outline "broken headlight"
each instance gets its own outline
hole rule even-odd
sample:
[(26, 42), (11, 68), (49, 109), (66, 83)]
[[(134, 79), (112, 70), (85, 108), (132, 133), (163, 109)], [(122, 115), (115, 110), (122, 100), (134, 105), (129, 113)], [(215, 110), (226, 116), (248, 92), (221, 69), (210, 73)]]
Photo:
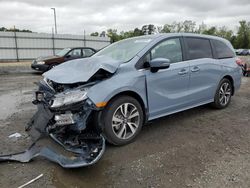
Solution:
[(86, 99), (87, 99), (87, 90), (85, 89), (79, 89), (77, 90), (69, 91), (57, 94), (51, 101), (51, 108), (56, 108), (72, 104), (80, 102)]

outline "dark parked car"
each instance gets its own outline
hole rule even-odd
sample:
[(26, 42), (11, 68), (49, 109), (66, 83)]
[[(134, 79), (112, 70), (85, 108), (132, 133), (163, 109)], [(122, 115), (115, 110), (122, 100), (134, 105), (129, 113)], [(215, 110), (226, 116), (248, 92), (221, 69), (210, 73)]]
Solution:
[(244, 49), (240, 51), (236, 54), (238, 55), (247, 56), (245, 55), (250, 55), (250, 53), (248, 49)]
[(55, 66), (64, 62), (75, 59), (89, 57), (96, 53), (96, 50), (92, 48), (88, 47), (76, 47), (74, 48), (65, 48), (57, 53), (55, 56), (41, 57), (40, 57), (33, 61), (31, 67), (32, 69), (44, 72), (49, 70)]
[(235, 49), (236, 56), (237, 55), (238, 55), (245, 49)]

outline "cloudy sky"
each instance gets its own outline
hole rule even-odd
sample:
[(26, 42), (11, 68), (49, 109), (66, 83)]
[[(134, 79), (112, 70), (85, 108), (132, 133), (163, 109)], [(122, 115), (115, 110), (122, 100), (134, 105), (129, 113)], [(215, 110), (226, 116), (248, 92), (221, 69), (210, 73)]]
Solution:
[(236, 29), (239, 20), (245, 20), (250, 21), (250, 0), (208, 0), (204, 1), (200, 0), (149, 0), (145, 1), (133, 0), (50, 0), (0, 0), (0, 27), (4, 26), (8, 28), (15, 26), (22, 29), (29, 29), (35, 32), (51, 32), (53, 25), (53, 11), (49, 8), (54, 7), (56, 8), (58, 28), (58, 33), (82, 34), (84, 29), (89, 33), (96, 31), (100, 32), (109, 28), (115, 28), (119, 31), (124, 30), (129, 30), (137, 27), (141, 28), (142, 25), (147, 24), (154, 24), (158, 26), (175, 21), (193, 20), (200, 24), (203, 22), (208, 25), (220, 26), (225, 25), (231, 29)]

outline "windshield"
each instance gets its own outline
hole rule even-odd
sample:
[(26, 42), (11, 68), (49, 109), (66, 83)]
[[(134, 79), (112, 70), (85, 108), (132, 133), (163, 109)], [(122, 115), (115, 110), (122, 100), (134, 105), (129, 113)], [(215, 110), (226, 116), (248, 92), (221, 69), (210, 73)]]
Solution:
[(111, 58), (122, 62), (126, 62), (133, 58), (136, 54), (144, 48), (147, 44), (151, 42), (152, 39), (148, 37), (149, 38), (140, 38), (136, 37), (138, 38), (133, 38), (120, 41), (112, 44), (101, 50), (92, 56), (106, 56), (111, 57)]
[(57, 56), (61, 56), (61, 57), (67, 54), (71, 49), (69, 48), (64, 48), (64, 49), (60, 51), (57, 53), (56, 54)]

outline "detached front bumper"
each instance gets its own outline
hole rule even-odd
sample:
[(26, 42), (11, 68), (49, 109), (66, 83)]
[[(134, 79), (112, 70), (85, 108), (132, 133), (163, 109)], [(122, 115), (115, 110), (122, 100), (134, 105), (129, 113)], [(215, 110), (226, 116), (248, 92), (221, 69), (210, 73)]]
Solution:
[[(29, 123), (26, 129), (34, 141), (34, 143), (25, 151), (18, 153), (0, 156), (0, 161), (9, 161), (28, 162), (32, 159), (40, 156), (45, 158), (60, 165), (65, 168), (75, 168), (87, 166), (91, 165), (97, 162), (102, 156), (105, 150), (105, 140), (101, 134), (94, 130), (90, 127), (86, 127), (86, 123), (90, 115), (91, 110), (87, 105), (82, 107), (87, 111), (80, 111), (78, 115), (78, 113), (74, 113), (74, 117), (71, 122), (66, 118), (63, 111), (60, 116), (59, 112), (52, 112), (46, 104), (42, 102), (37, 103), (38, 110)], [(70, 153), (70, 156), (66, 156), (58, 152), (54, 149), (49, 146), (40, 146), (36, 144), (38, 140), (44, 136), (48, 136)]]
[(88, 156), (84, 153), (75, 155), (68, 157), (54, 151), (54, 149), (47, 147), (42, 147), (38, 146), (35, 144), (33, 144), (25, 151), (13, 154), (5, 155), (0, 156), (0, 162), (7, 161), (15, 161), (25, 163), (29, 162), (33, 159), (40, 156), (58, 164), (64, 168), (76, 168), (88, 166), (95, 164), (102, 156), (105, 150), (105, 141), (103, 137), (102, 138), (100, 148), (98, 153), (96, 155), (92, 156)]

